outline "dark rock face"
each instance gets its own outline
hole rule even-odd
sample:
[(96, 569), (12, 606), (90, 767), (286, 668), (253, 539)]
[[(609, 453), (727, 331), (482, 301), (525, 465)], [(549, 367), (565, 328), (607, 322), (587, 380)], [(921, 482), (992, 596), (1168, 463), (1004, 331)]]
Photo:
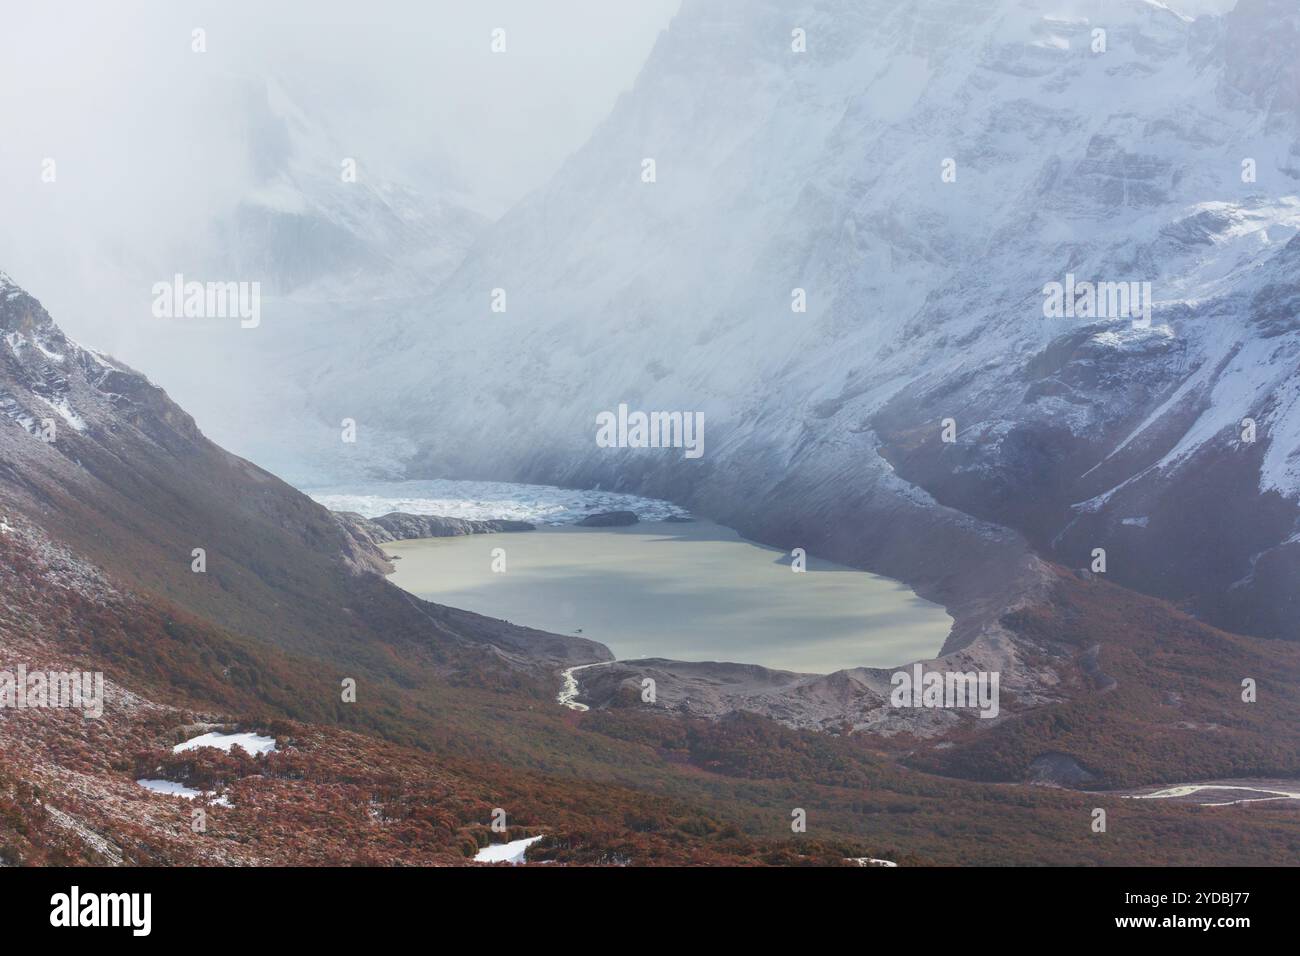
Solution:
[(635, 513), (628, 511), (615, 511), (590, 515), (577, 523), (581, 526), (596, 527), (627, 526), (638, 523), (638, 518)]
[(529, 531), (536, 527), (529, 522), (506, 520), (476, 520), (430, 515), (414, 515), (397, 512), (370, 519), (369, 523), (378, 529), (378, 533), (372, 532), (377, 540), (384, 541), (506, 532)]

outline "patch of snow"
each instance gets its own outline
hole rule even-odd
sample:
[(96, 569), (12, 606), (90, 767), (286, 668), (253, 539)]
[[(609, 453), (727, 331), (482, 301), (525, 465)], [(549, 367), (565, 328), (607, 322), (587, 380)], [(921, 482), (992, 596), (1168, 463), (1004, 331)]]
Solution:
[(65, 359), (64, 354), (54, 352), (47, 348), (39, 339), (33, 338), (33, 343), (38, 350), (49, 359), (57, 363), (63, 363)]
[(1112, 328), (1105, 329), (1090, 337), (1090, 342), (1100, 347), (1115, 351), (1140, 353), (1176, 337), (1173, 329), (1167, 325), (1154, 325), (1149, 328), (1135, 327), (1127, 321)]
[(87, 426), (85, 422), (71, 407), (66, 398), (62, 397), (50, 399), (34, 394), (35, 397), (50, 407), (71, 427), (79, 433), (86, 431)]
[(179, 783), (162, 779), (138, 779), (137, 784), (154, 793), (177, 796), (187, 799), (193, 799), (200, 796), (202, 792), (185, 786)]
[(526, 850), (529, 846), (543, 838), (541, 835), (500, 844), (495, 844), (480, 849), (474, 858), (475, 862), (491, 863), (508, 862), (515, 865), (525, 863)]
[(275, 738), (257, 735), (252, 733), (241, 733), (225, 734), (210, 732), (184, 742), (173, 747), (174, 754), (204, 747), (211, 747), (229, 752), (237, 746), (254, 756), (261, 754), (272, 753), (277, 751)]

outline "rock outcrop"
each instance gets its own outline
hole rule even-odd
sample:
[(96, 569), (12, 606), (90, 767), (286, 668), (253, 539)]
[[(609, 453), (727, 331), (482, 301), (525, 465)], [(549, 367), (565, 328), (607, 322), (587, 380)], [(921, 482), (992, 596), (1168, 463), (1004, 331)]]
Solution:
[(418, 515), (396, 512), (370, 519), (352, 512), (337, 512), (336, 516), (350, 531), (376, 544), (398, 540), (528, 531), (536, 529), (531, 522), (511, 520), (479, 520), (431, 515)]
[(615, 511), (589, 515), (577, 523), (581, 526), (592, 527), (607, 527), (628, 526), (638, 523), (638, 516), (632, 511)]

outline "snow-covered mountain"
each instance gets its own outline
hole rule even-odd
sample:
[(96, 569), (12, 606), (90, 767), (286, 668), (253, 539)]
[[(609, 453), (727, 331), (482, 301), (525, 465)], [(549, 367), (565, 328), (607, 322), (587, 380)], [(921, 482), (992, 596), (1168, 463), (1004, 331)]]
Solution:
[(234, 83), (251, 172), (251, 186), (233, 210), (218, 216), (205, 240), (215, 269), (263, 282), (264, 291), (318, 301), (380, 296), (397, 285), (409, 293), (430, 289), (457, 265), (487, 219), (472, 208), (473, 202), (454, 178), (448, 180), (439, 195), (425, 195), (387, 177), (358, 152), (365, 143), (350, 143), (330, 131), (321, 115), (308, 113), (277, 78), (256, 78)]
[[(969, 541), (1006, 540), (1008, 526), (1063, 563), (1084, 568), (1105, 547), (1110, 576), (1182, 600), (1228, 626), (1297, 637), (1291, 586), (1298, 572), (1295, 499), (1300, 490), (1297, 359), (1300, 346), (1300, 14), (1289, 0), (1242, 0), (1229, 15), (1188, 19), (1155, 2), (1024, 0), (803, 3), (714, 0), (688, 3), (659, 41), (634, 88), (554, 179), (486, 231), (434, 300), (388, 324), (320, 395), (327, 417), (359, 406), (371, 449), (405, 447), (407, 474), (598, 484), (672, 498), (774, 540), (813, 542), (839, 556), (905, 575), (923, 565), (940, 578), (956, 534)], [(632, 409), (703, 411), (706, 453), (598, 447), (595, 416), (626, 402)], [(1045, 317), (1045, 286), (1069, 281), (1150, 283), (1153, 321)], [(1256, 420), (1256, 442), (1242, 442), (1244, 417)], [(807, 312), (793, 311), (794, 289), (806, 291)], [(506, 312), (491, 310), (495, 289), (505, 290)], [(940, 441), (948, 418), (954, 419), (956, 443)]]

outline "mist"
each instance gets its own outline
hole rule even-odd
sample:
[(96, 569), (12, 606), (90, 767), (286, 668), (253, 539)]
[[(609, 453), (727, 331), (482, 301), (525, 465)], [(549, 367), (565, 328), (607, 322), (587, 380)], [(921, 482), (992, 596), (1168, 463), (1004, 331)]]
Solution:
[[(151, 288), (183, 271), (189, 278), (262, 280), (267, 299), (292, 291), (273, 287), (260, 267), (310, 259), (318, 274), (339, 267), (343, 284), (373, 264), (354, 260), (355, 249), (313, 246), (324, 217), (311, 218), (309, 236), (259, 236), (282, 260), (248, 261), (237, 230), (218, 231), (251, 196), (263, 209), (301, 201), (304, 188), (337, 193), (340, 161), (355, 159), (362, 184), (391, 183), (415, 190), (421, 210), (452, 211), (430, 226), (435, 243), (386, 233), (370, 244), (383, 255), (447, 241), (442, 267), (465, 253), (476, 232), (457, 227), (466, 216), (486, 225), (552, 178), (568, 156), (584, 144), (629, 89), (683, 0), (656, 0), (634, 5), (589, 0), (452, 2), (207, 2), (179, 6), (153, 0), (126, 0), (109, 8), (81, 1), (31, 5), (10, 11), (0, 43), (0, 216), (0, 267), (38, 297), (72, 337), (136, 366), (183, 404), (210, 436), (266, 465), (285, 442), (266, 421), (266, 407), (283, 407), (284, 396), (269, 397), (287, 354), (314, 340), (319, 350), (293, 359), (321, 377), (366, 342), (347, 337), (356, 325), (390, 329), (396, 313), (369, 305), (369, 296), (425, 294), (428, 287), (409, 278), (437, 272), (422, 260), (350, 289), (346, 308), (318, 308), (319, 295), (267, 305), (274, 317), (254, 336), (228, 324), (160, 323), (150, 310)], [(277, 191), (278, 129), (267, 130), (267, 94), (273, 89), (312, 131), (291, 188)], [(1187, 16), (1226, 11), (1235, 0), (1173, 0), (1170, 6)], [(302, 406), (332, 422), (315, 396), (302, 398)], [(493, 32), (504, 29), (505, 53), (492, 52)], [(212, 251), (231, 254), (214, 266)]]
[[(181, 6), (154, 0), (127, 0), (113, 5), (57, 2), (11, 8), (0, 41), (0, 211), (7, 225), (0, 239), (0, 266), (38, 297), (72, 335), (165, 379), (167, 369), (157, 366), (142, 277), (164, 278), (211, 226), (246, 195), (257, 179), (247, 116), (248, 89), (272, 80), (338, 145), (338, 155), (321, 156), (322, 176), (337, 180), (339, 160), (353, 156), (367, 176), (401, 183), (432, 199), (450, 200), (491, 219), (548, 178), (627, 90), (680, 0), (613, 5), (598, 0), (454, 2), (203, 2)], [(492, 30), (505, 29), (506, 54), (491, 52)]]

